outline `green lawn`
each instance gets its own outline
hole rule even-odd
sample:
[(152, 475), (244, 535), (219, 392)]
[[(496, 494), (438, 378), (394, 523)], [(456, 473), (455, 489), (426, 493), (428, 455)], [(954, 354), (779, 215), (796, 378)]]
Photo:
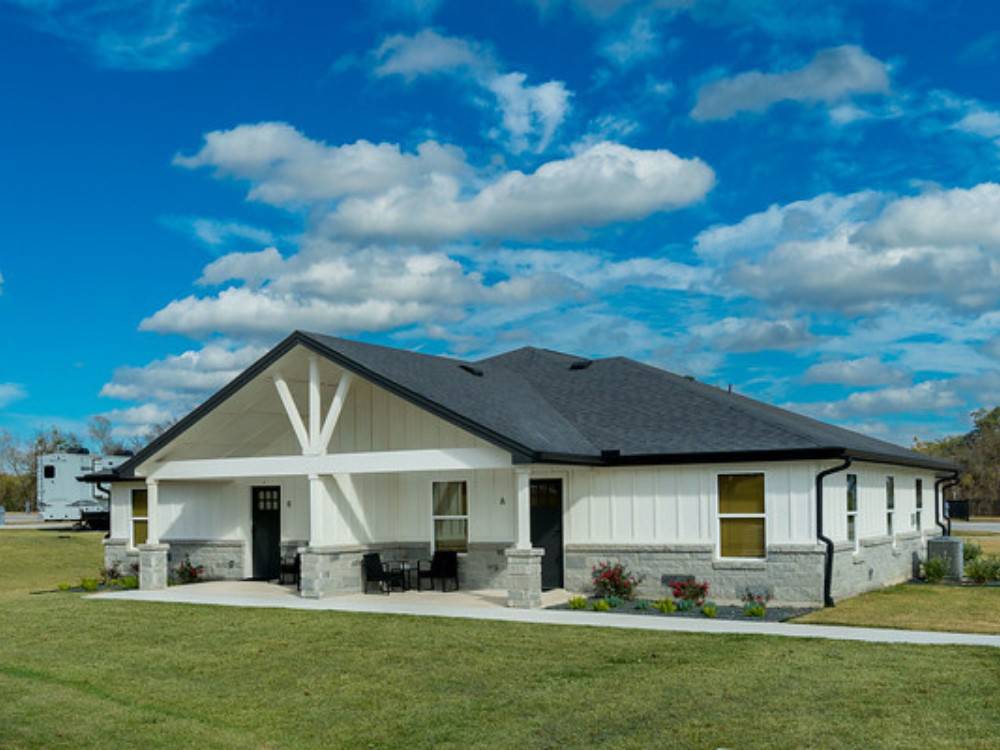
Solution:
[(77, 534), (68, 541), (48, 532), (0, 532), (0, 747), (193, 747), (288, 748), (311, 747), (510, 747), (875, 748), (995, 748), (1000, 730), (1000, 653), (993, 649), (898, 646), (744, 636), (711, 636), (316, 612), (236, 609), (127, 602), (88, 601), (69, 593), (28, 594), (93, 572), (99, 558), (99, 539)]
[(973, 542), (981, 546), (984, 554), (993, 555), (1000, 555), (1000, 534), (988, 532), (972, 531), (967, 531), (957, 532), (956, 530), (955, 535), (961, 537), (967, 542)]
[(818, 610), (797, 619), (796, 622), (925, 630), (996, 634), (1000, 634), (1000, 587), (963, 587), (943, 585), (904, 584), (868, 593), (839, 602), (835, 608)]

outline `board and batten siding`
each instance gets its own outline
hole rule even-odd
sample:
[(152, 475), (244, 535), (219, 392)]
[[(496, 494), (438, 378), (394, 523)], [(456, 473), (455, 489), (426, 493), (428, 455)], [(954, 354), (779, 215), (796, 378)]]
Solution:
[(811, 543), (815, 538), (814, 505), (811, 487), (816, 472), (811, 464), (771, 463), (764, 465), (715, 465), (576, 469), (568, 471), (568, 489), (566, 494), (564, 535), (566, 544), (711, 544), (717, 538), (717, 474), (763, 472), (765, 476), (766, 531), (768, 544)]

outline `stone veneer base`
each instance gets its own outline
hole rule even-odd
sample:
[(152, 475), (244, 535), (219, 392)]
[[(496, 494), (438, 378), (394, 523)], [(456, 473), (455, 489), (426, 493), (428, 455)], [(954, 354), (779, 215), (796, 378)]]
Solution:
[[(747, 589), (771, 592), (775, 606), (822, 606), (824, 547), (820, 545), (775, 545), (768, 548), (766, 560), (716, 560), (713, 545), (566, 545), (564, 553), (565, 567), (565, 588), (570, 591), (588, 594), (592, 592), (591, 571), (593, 566), (606, 560), (622, 562), (643, 579), (637, 591), (638, 597), (659, 598), (670, 593), (663, 580), (668, 577), (689, 576), (709, 583), (709, 598), (721, 604), (737, 604)], [(926, 551), (926, 540), (920, 532), (897, 534), (895, 546), (889, 538), (864, 540), (859, 554), (855, 555), (853, 545), (838, 544), (834, 555), (833, 593), (835, 600), (911, 579)]]

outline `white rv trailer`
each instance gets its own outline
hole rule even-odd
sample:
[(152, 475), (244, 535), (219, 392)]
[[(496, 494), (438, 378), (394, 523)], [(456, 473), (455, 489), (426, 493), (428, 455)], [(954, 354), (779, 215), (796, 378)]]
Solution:
[(109, 506), (109, 495), (97, 485), (78, 481), (78, 477), (91, 473), (107, 471), (127, 460), (128, 456), (108, 456), (64, 452), (44, 455), (38, 458), (37, 479), (37, 507), (45, 521), (54, 520), (80, 520), (83, 513), (107, 513)]

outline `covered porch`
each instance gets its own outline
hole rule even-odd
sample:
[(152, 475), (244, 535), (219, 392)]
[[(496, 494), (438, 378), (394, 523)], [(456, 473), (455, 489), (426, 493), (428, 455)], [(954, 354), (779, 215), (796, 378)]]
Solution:
[[(277, 579), (280, 563), (299, 556), (302, 597), (314, 598), (361, 593), (363, 585), (362, 557), (376, 551), (387, 561), (427, 561), (438, 548), (458, 552), (461, 589), (501, 591), (508, 606), (537, 607), (541, 602), (541, 551), (532, 549), (530, 533), (530, 466), (515, 465), (511, 454), (427, 415), (416, 416), (363, 380), (311, 353), (299, 352), (261, 376), (248, 391), (140, 467), (145, 480), (130, 490), (140, 492), (142, 503), (129, 502), (129, 548), (137, 550), (142, 589), (164, 588), (170, 570), (187, 554), (213, 544), (240, 544), (241, 563), (229, 567), (242, 573), (241, 578)], [(203, 459), (207, 446), (226, 446), (228, 454)], [(242, 426), (248, 413), (267, 428)], [(256, 443), (240, 446), (243, 433)], [(293, 448), (282, 450), (281, 435)], [(252, 451), (258, 455), (230, 455)]]

